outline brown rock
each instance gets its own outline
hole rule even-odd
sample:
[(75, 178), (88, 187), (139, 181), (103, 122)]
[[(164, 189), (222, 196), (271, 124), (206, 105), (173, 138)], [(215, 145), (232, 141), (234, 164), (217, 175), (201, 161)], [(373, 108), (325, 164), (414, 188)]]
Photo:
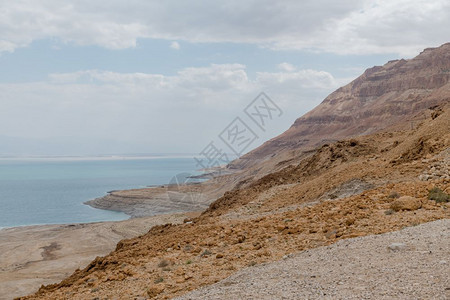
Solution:
[(353, 225), (355, 222), (355, 218), (351, 217), (350, 217), (346, 219), (345, 222), (346, 225), (349, 226)]
[(153, 286), (147, 289), (147, 295), (151, 298), (155, 297), (161, 293), (162, 291), (163, 293), (164, 288), (161, 286)]
[(391, 203), (390, 208), (395, 211), (405, 210), (410, 211), (420, 209), (422, 206), (421, 200), (410, 196), (402, 196)]

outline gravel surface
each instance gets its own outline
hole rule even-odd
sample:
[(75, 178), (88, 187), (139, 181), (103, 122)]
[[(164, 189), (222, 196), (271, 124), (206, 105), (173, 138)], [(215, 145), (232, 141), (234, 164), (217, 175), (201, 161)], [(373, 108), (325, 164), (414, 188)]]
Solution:
[(192, 292), (178, 299), (450, 299), (450, 218), (407, 228), (400, 231), (379, 235), (343, 240), (332, 245), (308, 250), (286, 257), (282, 260), (272, 263), (259, 265), (242, 270), (218, 283)]

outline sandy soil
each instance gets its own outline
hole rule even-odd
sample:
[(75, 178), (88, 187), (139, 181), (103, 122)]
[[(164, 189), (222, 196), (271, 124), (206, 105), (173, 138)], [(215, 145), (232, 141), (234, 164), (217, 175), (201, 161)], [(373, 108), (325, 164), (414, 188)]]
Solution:
[(290, 255), (279, 261), (247, 268), (218, 283), (190, 293), (177, 299), (369, 299), (450, 299), (450, 219), (445, 219), (404, 229), (400, 231), (339, 241), (332, 245), (304, 251), (294, 255)]
[(134, 237), (144, 234), (152, 227), (156, 225), (171, 223), (175, 224), (182, 223), (185, 218), (197, 216), (197, 212), (181, 214), (165, 215), (143, 218), (136, 218), (119, 222), (108, 222), (84, 224), (52, 225), (19, 227), (0, 230), (0, 299), (11, 299), (29, 294), (35, 291), (43, 284), (49, 284), (57, 282), (70, 275), (78, 268), (83, 268), (96, 257), (105, 255), (115, 249), (116, 245), (120, 240)]

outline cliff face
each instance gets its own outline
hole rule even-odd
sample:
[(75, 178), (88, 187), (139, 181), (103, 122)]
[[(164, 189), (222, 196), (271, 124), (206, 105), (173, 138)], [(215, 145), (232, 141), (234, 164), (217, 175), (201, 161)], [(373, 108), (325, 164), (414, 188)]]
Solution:
[(369, 134), (388, 127), (398, 122), (407, 120), (434, 105), (450, 99), (450, 42), (438, 48), (432, 48), (426, 49), (416, 57), (410, 60), (399, 60), (391, 61), (382, 66), (378, 66), (368, 69), (358, 78), (349, 84), (340, 88), (331, 94), (317, 107), (298, 119), (287, 131), (247, 154), (234, 163), (234, 167), (241, 167), (248, 162), (263, 159), (286, 150), (294, 150), (313, 148), (322, 143), (365, 134)]

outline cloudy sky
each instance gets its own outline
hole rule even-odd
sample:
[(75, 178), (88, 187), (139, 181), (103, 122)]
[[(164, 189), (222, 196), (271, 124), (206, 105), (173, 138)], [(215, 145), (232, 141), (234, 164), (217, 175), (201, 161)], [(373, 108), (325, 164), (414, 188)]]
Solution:
[(0, 0), (0, 154), (109, 154), (132, 153), (198, 153), (238, 116), (252, 127), (243, 110), (261, 92), (265, 92), (283, 111), (282, 115), (273, 119), (264, 130), (253, 128), (258, 138), (250, 148), (286, 130), (294, 120), (321, 102), (325, 96), (338, 87), (349, 82), (369, 67), (382, 64), (392, 59), (413, 57), (423, 49), (449, 42), (450, 1), (392, 0), (345, 0), (341, 1), (323, 0), (286, 1), (244, 0), (211, 1), (97, 0)]

